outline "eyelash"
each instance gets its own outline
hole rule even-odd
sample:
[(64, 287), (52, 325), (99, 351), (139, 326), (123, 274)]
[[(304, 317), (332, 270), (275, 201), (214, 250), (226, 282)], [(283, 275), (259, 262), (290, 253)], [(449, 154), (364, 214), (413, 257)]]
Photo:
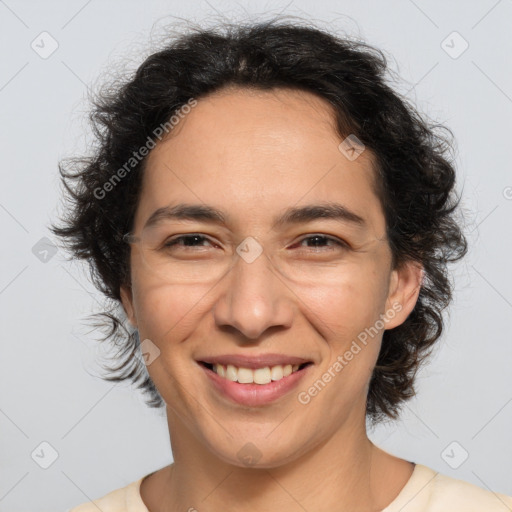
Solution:
[[(164, 245), (165, 248), (170, 248), (181, 245), (181, 247), (202, 247), (200, 246), (188, 246), (179, 244), (179, 242), (185, 240), (190, 239), (199, 238), (201, 242), (208, 241), (212, 241), (207, 237), (200, 234), (187, 234), (185, 235), (180, 235), (168, 240)], [(298, 243), (317, 238), (326, 240), (332, 242), (338, 246), (343, 249), (349, 249), (349, 244), (340, 239), (326, 235), (320, 234), (314, 234), (305, 237), (301, 239)], [(311, 247), (311, 249), (318, 249), (318, 247)]]

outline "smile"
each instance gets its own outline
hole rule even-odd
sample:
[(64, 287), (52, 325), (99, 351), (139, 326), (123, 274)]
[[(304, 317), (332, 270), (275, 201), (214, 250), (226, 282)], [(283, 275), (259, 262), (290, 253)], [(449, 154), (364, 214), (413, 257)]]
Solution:
[(271, 367), (269, 366), (254, 369), (242, 367), (237, 367), (231, 364), (223, 365), (218, 363), (212, 364), (202, 362), (203, 365), (208, 368), (222, 378), (233, 382), (237, 382), (241, 384), (252, 384), (265, 385), (275, 381), (279, 381), (288, 376), (302, 369), (312, 363), (305, 363), (301, 365), (297, 364), (277, 365)]
[(224, 362), (224, 364), (214, 361), (206, 362), (201, 360), (197, 361), (213, 391), (231, 402), (248, 407), (256, 407), (268, 405), (282, 397), (291, 394), (314, 365), (311, 361), (305, 362), (299, 358), (295, 358), (294, 364), (278, 364), (274, 362), (270, 365), (267, 357), (267, 365), (261, 361), (239, 361), (246, 366), (237, 366)]

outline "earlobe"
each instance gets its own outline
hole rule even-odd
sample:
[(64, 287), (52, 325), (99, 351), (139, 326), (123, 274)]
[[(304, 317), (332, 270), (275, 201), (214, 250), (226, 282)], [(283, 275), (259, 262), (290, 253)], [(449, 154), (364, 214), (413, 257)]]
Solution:
[(126, 315), (130, 323), (133, 327), (137, 327), (137, 323), (134, 310), (133, 303), (133, 296), (131, 288), (127, 287), (128, 286), (122, 285), (120, 291), (121, 301)]
[(393, 316), (387, 314), (386, 329), (391, 329), (402, 324), (413, 310), (417, 301), (421, 287), (424, 275), (424, 271), (422, 266), (419, 262), (413, 261), (404, 262), (398, 269), (393, 270), (390, 280), (389, 292), (386, 304), (386, 313), (393, 310)]

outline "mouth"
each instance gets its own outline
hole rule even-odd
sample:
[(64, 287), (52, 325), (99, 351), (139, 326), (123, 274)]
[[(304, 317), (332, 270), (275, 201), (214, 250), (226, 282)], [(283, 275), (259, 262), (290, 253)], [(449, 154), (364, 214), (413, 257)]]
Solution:
[(310, 361), (292, 364), (275, 364), (271, 366), (258, 367), (254, 368), (240, 367), (229, 364), (222, 364), (217, 362), (197, 361), (198, 365), (202, 368), (213, 391), (231, 403), (252, 407), (265, 406), (290, 393), (309, 372), (314, 363)]
[(263, 386), (272, 382), (276, 382), (286, 378), (293, 374), (302, 370), (313, 364), (312, 362), (307, 362), (300, 364), (293, 364), (266, 366), (258, 368), (254, 368), (238, 367), (230, 364), (210, 363), (203, 361), (199, 361), (200, 365), (224, 379), (241, 384), (254, 384)]

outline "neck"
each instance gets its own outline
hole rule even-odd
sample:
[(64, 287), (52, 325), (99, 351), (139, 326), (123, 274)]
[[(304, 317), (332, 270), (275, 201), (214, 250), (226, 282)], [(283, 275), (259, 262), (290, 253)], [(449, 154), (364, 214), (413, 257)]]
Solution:
[(287, 463), (268, 467), (245, 467), (227, 462), (205, 447), (168, 408), (168, 419), (171, 439), (180, 441), (173, 445), (174, 464), (162, 471), (158, 492), (143, 497), (151, 512), (172, 512), (176, 510), (219, 511), (225, 510), (227, 505), (238, 512), (256, 512), (277, 509), (282, 511), (313, 510), (317, 512), (348, 511), (356, 510), (372, 512), (385, 508), (398, 494), (412, 473), (412, 465), (381, 450), (368, 439), (363, 416), (361, 424), (347, 424), (327, 440), (295, 459), (292, 455)]

